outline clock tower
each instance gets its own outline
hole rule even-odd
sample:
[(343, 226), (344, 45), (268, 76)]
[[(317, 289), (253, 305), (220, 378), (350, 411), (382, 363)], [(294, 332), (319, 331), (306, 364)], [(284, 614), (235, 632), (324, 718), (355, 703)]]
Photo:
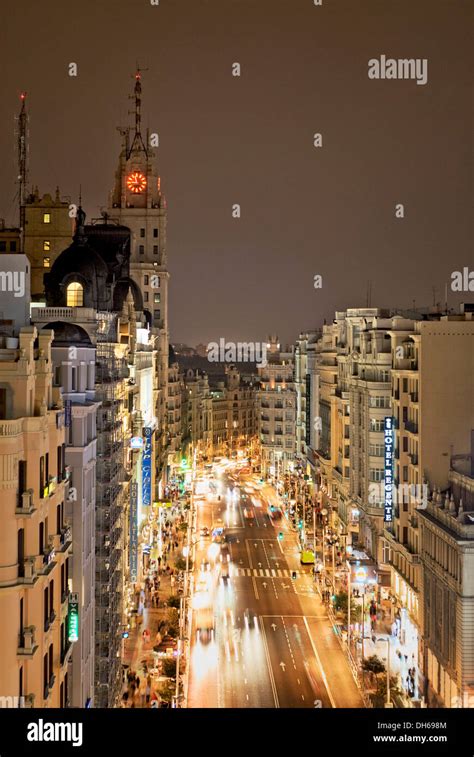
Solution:
[(141, 73), (140, 68), (135, 73), (134, 100), (135, 126), (118, 129), (122, 136), (122, 149), (107, 212), (110, 218), (129, 228), (131, 233), (130, 275), (142, 292), (144, 312), (148, 319), (158, 353), (157, 378), (158, 382), (157, 431), (155, 435), (157, 471), (166, 470), (166, 423), (167, 419), (166, 408), (169, 340), (168, 317), (168, 282), (166, 233), (167, 211), (165, 198), (161, 191), (154, 150), (151, 145), (148, 130), (144, 139), (142, 134), (141, 117), (141, 98), (142, 94)]

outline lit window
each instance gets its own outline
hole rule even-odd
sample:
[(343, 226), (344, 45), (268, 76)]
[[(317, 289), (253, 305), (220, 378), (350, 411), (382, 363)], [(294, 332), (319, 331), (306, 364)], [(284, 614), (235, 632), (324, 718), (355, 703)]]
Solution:
[(46, 251), (50, 251), (50, 241), (48, 240), (44, 240), (43, 243), (43, 250)]
[(50, 268), (50, 257), (44, 257), (43, 260), (43, 267), (46, 268)]
[(46, 224), (51, 222), (51, 217), (50, 213), (44, 213), (43, 216), (43, 223), (45, 223)]
[(154, 296), (154, 303), (160, 303), (160, 293), (155, 293)]
[(83, 307), (83, 288), (81, 284), (77, 282), (73, 282), (67, 286), (67, 307)]

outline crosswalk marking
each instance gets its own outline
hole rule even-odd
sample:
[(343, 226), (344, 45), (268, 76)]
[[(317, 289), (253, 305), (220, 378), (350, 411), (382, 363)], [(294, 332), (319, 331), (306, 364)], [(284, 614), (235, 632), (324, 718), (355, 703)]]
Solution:
[(293, 571), (286, 569), (278, 569), (246, 568), (237, 567), (233, 569), (232, 574), (236, 576), (256, 577), (291, 578), (293, 573), (296, 573), (297, 578), (308, 575), (305, 571), (299, 570)]

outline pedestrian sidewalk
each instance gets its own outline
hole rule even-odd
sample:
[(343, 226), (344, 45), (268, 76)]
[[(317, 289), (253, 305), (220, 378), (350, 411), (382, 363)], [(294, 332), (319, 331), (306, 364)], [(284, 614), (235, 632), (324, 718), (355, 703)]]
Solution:
[[(159, 586), (158, 593), (158, 606), (152, 606), (152, 591), (145, 593), (145, 580), (146, 576), (142, 576), (135, 586), (135, 605), (139, 607), (143, 605), (142, 614), (135, 610), (131, 615), (129, 635), (124, 641), (123, 646), (122, 663), (124, 672), (123, 683), (123, 693), (130, 690), (127, 684), (126, 672), (130, 670), (136, 672), (143, 682), (149, 671), (152, 679), (150, 703), (143, 703), (143, 698), (136, 694), (133, 698), (133, 705), (129, 695), (128, 706), (139, 707), (143, 706), (148, 707), (155, 700), (159, 700), (159, 689), (161, 684), (167, 681), (161, 675), (161, 662), (152, 648), (159, 642), (158, 631), (161, 622), (167, 619), (169, 610), (167, 603), (170, 597), (179, 595), (179, 585), (177, 578), (176, 562), (182, 555), (182, 550), (185, 537), (185, 533), (178, 530), (177, 535), (167, 539), (162, 536), (161, 545), (161, 564), (158, 570)], [(174, 544), (175, 538), (178, 542), (178, 547), (171, 548), (171, 540)], [(167, 567), (174, 571), (172, 575), (166, 572)], [(178, 522), (176, 517), (170, 521)], [(166, 548), (170, 544), (169, 552)], [(153, 575), (154, 570), (148, 572)]]

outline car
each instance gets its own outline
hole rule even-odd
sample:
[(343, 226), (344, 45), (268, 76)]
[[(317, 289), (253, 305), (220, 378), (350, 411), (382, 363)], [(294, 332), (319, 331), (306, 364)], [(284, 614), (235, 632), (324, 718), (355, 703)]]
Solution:
[(220, 577), (223, 582), (225, 582), (230, 578), (229, 563), (226, 561), (221, 564), (220, 573)]
[(200, 529), (200, 533), (201, 537), (208, 537), (210, 533), (209, 528), (207, 527), (203, 527)]

